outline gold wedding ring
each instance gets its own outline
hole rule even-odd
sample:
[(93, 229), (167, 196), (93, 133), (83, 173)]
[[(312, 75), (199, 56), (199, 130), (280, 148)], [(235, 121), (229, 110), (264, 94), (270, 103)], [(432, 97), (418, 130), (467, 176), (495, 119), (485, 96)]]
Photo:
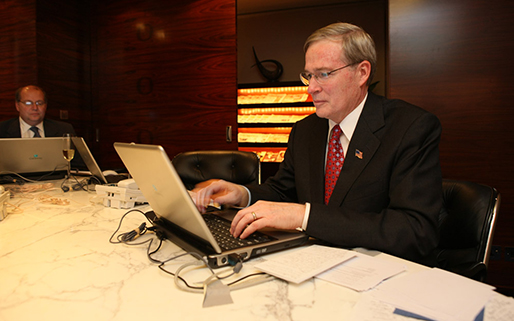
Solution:
[(252, 214), (254, 222), (256, 219), (257, 221), (257, 216), (255, 212), (250, 213)]

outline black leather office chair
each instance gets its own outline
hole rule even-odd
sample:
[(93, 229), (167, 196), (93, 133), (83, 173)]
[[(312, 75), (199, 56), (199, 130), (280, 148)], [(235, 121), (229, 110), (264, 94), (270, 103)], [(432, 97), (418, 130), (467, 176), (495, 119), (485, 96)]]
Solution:
[(187, 189), (191, 189), (198, 183), (210, 179), (221, 179), (239, 184), (260, 184), (260, 162), (259, 158), (255, 153), (242, 151), (192, 151), (178, 154), (173, 158), (172, 163)]
[(443, 184), (443, 198), (444, 206), (439, 220), (440, 234), (440, 243), (434, 254), (436, 266), (482, 282), (485, 280), (497, 215), (500, 203), (500, 195), (495, 188), (471, 182), (444, 179)]

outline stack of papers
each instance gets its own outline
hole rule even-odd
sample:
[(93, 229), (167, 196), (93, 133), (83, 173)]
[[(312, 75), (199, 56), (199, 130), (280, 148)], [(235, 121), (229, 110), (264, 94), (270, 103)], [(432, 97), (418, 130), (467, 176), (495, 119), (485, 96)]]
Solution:
[(384, 283), (373, 292), (374, 296), (381, 301), (396, 307), (395, 313), (411, 316), (416, 315), (427, 319), (445, 321), (474, 321), (494, 294), (494, 287), (456, 274), (435, 268), (433, 268), (390, 280)]
[(310, 278), (315, 277), (359, 291), (365, 291), (375, 287), (384, 280), (389, 278), (406, 270), (405, 265), (395, 262), (386, 261), (353, 251), (317, 245), (314, 245), (282, 255), (278, 255), (270, 259), (256, 265), (255, 268), (279, 278), (298, 284)]
[(406, 267), (401, 263), (373, 257), (353, 251), (316, 245), (275, 256), (254, 266), (255, 268), (282, 279), (295, 283), (300, 283), (314, 277), (358, 291), (366, 291), (354, 307), (350, 321), (387, 320), (395, 321), (415, 318), (424, 320), (453, 321), (478, 321), (485, 320), (511, 321), (514, 316), (514, 300), (495, 293), (493, 287), (456, 274), (435, 268), (391, 278), (405, 271)]

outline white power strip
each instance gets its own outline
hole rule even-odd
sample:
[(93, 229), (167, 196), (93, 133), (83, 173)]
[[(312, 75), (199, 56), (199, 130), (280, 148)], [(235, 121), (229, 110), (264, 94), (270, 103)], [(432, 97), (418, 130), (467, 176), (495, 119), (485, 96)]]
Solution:
[(9, 200), (10, 196), (10, 192), (8, 191), (3, 191), (0, 196), (0, 221), (2, 221), (7, 215), (7, 201)]

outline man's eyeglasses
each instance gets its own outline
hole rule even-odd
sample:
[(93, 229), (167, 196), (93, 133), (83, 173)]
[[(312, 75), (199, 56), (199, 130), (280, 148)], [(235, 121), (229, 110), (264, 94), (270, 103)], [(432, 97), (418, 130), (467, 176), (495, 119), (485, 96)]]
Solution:
[(329, 79), (330, 75), (337, 71), (338, 71), (353, 65), (357, 64), (359, 63), (351, 63), (342, 67), (326, 72), (322, 72), (312, 73), (304, 72), (300, 73), (300, 78), (303, 84), (307, 86), (309, 86), (312, 77), (314, 77), (319, 84), (323, 84)]
[(42, 106), (46, 104), (46, 102), (44, 101), (38, 100), (40, 101), (33, 102), (28, 100), (26, 101), (18, 101), (22, 104), (23, 104), (28, 107), (33, 106), (35, 104), (37, 106)]

